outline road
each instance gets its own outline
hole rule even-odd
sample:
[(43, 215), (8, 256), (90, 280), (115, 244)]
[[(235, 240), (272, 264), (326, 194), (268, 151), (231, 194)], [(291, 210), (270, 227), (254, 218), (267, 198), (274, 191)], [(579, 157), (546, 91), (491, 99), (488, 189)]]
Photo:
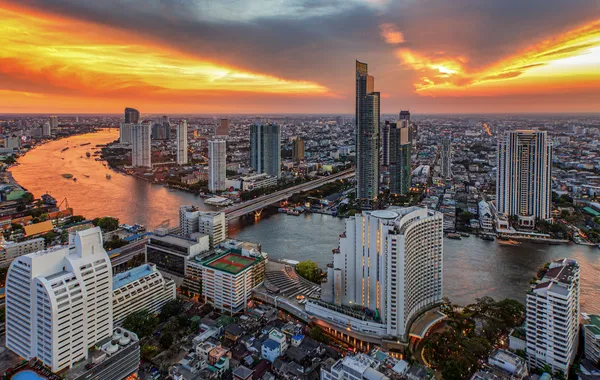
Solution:
[(240, 203), (223, 210), (226, 214), (226, 217), (228, 221), (261, 209), (272, 204), (286, 199), (297, 193), (314, 189), (331, 182), (342, 179), (349, 178), (355, 175), (355, 169), (353, 168), (325, 177), (320, 177), (311, 181), (272, 193), (264, 195), (248, 201)]

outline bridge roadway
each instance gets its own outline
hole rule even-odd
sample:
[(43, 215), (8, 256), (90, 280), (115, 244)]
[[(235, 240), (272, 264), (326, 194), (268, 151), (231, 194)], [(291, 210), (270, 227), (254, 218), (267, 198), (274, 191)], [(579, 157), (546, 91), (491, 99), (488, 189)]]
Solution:
[(231, 220), (255, 211), (260, 210), (269, 205), (279, 202), (288, 198), (294, 194), (304, 191), (315, 189), (327, 183), (333, 182), (337, 180), (349, 178), (355, 175), (355, 169), (351, 168), (325, 177), (320, 177), (311, 181), (269, 194), (265, 195), (234, 205), (223, 210), (225, 212), (227, 221)]

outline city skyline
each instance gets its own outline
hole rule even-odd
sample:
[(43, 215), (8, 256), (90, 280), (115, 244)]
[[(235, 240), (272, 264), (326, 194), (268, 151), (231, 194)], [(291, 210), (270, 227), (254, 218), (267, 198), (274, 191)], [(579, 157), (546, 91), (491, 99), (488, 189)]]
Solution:
[[(338, 5), (296, 1), (205, 5), (199, 2), (132, 2), (118, 7), (116, 2), (32, 1), (20, 6), (2, 0), (0, 4), (0, 39), (7, 48), (0, 52), (2, 113), (119, 113), (126, 104), (149, 113), (352, 113), (353, 84), (348, 79), (355, 59), (371, 63), (384, 105), (381, 113), (395, 113), (397, 109), (409, 109), (414, 113), (486, 113), (593, 112), (600, 99), (600, 75), (595, 69), (600, 61), (600, 21), (597, 17), (599, 5), (592, 1), (578, 1), (576, 6), (558, 1), (521, 4), (515, 1), (472, 4), (465, 0), (424, 5), (416, 2), (365, 1), (355, 0)], [(422, 32), (422, 24), (427, 24), (427, 33)]]

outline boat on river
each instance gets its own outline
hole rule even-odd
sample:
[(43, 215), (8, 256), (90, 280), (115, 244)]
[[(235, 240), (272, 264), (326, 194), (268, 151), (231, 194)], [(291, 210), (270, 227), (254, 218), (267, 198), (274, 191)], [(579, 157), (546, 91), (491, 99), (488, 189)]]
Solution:
[(489, 235), (482, 235), (480, 236), (482, 240), (490, 241), (494, 241), (495, 240), (493, 236)]
[(110, 174), (106, 174), (106, 179), (111, 179), (111, 175)]
[(64, 176), (62, 177), (69, 179), (73, 178), (73, 175), (69, 173), (65, 173), (61, 175)]
[(499, 239), (497, 240), (498, 244), (505, 246), (520, 246), (521, 244), (521, 242), (510, 239), (507, 240)]
[(90, 158), (89, 157), (91, 156), (90, 152), (86, 152), (86, 157)]
[(447, 238), (455, 240), (460, 240), (462, 239), (460, 234), (454, 233), (448, 233), (446, 236)]

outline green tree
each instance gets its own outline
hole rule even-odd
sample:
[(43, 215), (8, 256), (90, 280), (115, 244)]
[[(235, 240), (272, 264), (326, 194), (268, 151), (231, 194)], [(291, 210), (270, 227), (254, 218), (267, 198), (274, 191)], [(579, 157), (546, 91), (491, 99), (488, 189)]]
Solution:
[(183, 306), (184, 302), (181, 298), (177, 298), (170, 301), (163, 306), (160, 312), (159, 317), (162, 322), (169, 320), (171, 317), (178, 316), (183, 310)]
[(158, 352), (158, 347), (151, 345), (142, 345), (141, 348), (141, 356), (142, 360), (149, 361), (153, 358), (155, 357)]
[(75, 215), (71, 217), (71, 223), (79, 223), (86, 220), (86, 218), (81, 215)]
[(58, 235), (54, 231), (50, 231), (43, 235), (43, 236), (46, 246), (50, 246), (54, 241)]
[(154, 331), (156, 327), (158, 322), (152, 313), (146, 310), (142, 310), (137, 312), (133, 313), (126, 317), (123, 324), (124, 328), (133, 332), (137, 334), (139, 338), (142, 338), (151, 335)]
[(317, 263), (310, 261), (312, 260), (307, 260), (301, 262), (296, 265), (296, 270), (300, 276), (312, 282), (320, 283), (322, 278), (322, 272)]
[(311, 328), (309, 332), (309, 336), (316, 341), (319, 342), (326, 344), (329, 342), (329, 338), (319, 326), (315, 326)]
[(169, 333), (163, 333), (160, 338), (159, 340), (159, 344), (165, 349), (169, 349), (172, 346), (173, 342), (173, 335)]
[(6, 311), (4, 307), (0, 308), (0, 323), (4, 323), (5, 321), (5, 317)]
[(116, 230), (117, 229), (119, 225), (119, 221), (117, 218), (107, 217), (103, 217), (101, 218), (96, 218), (93, 220), (93, 224), (101, 228), (103, 232), (107, 232)]

